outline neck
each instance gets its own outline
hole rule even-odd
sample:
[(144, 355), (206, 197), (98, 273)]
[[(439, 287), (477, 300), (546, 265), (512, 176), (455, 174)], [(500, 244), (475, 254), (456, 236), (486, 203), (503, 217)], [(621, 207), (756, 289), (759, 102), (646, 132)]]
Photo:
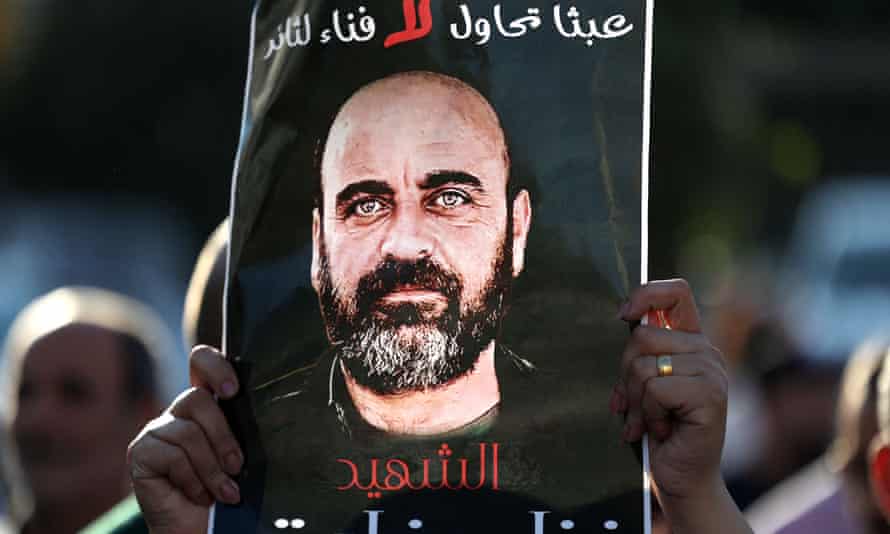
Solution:
[(412, 391), (390, 395), (381, 395), (357, 383), (342, 367), (347, 390), (358, 412), (365, 421), (374, 427), (389, 433), (409, 435), (432, 435), (444, 433), (461, 427), (477, 419), (500, 402), (500, 393), (495, 369), (494, 354), (495, 344), (493, 340), (481, 353), (474, 368), (466, 374), (438, 387), (420, 391)]
[(126, 485), (114, 491), (107, 491), (100, 495), (95, 494), (89, 499), (76, 499), (71, 501), (44, 503), (35, 503), (34, 512), (25, 524), (22, 533), (27, 534), (73, 534), (78, 532), (126, 497), (127, 493)]

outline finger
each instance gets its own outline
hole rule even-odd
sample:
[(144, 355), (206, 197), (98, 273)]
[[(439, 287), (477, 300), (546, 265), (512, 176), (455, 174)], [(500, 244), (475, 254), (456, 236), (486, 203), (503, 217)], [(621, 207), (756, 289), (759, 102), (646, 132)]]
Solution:
[(619, 312), (620, 318), (627, 321), (639, 321), (649, 310), (664, 310), (668, 321), (672, 329), (688, 332), (700, 332), (701, 328), (699, 315), (690, 286), (685, 280), (681, 279), (666, 280), (650, 282), (633, 290)]
[[(165, 424), (150, 431), (152, 436), (174, 446), (185, 455), (186, 459), (207, 491), (220, 501), (235, 504), (241, 501), (237, 485), (223, 471), (204, 433), (197, 423), (184, 419), (176, 419), (171, 416), (170, 420)], [(183, 463), (181, 455), (177, 453), (175, 460), (179, 464)]]
[[(628, 403), (634, 402), (633, 393), (630, 387), (633, 384), (643, 384), (648, 381), (659, 376), (657, 356), (647, 355), (638, 357), (631, 361), (624, 377), (625, 383), (627, 387)], [(672, 365), (671, 376), (700, 376), (711, 370), (712, 364), (708, 362), (706, 356), (698, 353), (694, 354), (675, 354), (670, 356)], [(636, 400), (639, 401), (639, 395)]]
[(666, 377), (657, 377), (647, 382), (642, 398), (641, 405), (641, 413), (645, 428), (652, 436), (655, 440), (663, 442), (669, 437), (672, 431), (671, 422), (671, 415), (669, 410), (659, 402), (658, 396), (650, 392), (650, 387), (661, 378), (668, 378)]
[(208, 390), (201, 388), (193, 388), (175, 400), (168, 411), (177, 418), (194, 421), (201, 429), (206, 436), (216, 455), (218, 461), (229, 475), (235, 475), (239, 473), (243, 464), (243, 455), (239, 446), (221, 409)]
[[(632, 442), (638, 440), (647, 429), (643, 411), (643, 398), (646, 391), (648, 382), (658, 377), (657, 356), (639, 356), (629, 361), (626, 372), (623, 376), (626, 394), (627, 410), (623, 437), (625, 441)], [(671, 356), (674, 376), (700, 376), (706, 364), (702, 364), (703, 356), (699, 354), (676, 354)]]
[(620, 382), (614, 386), (610, 397), (609, 406), (610, 412), (614, 414), (624, 414), (627, 410), (627, 403), (626, 394), (623, 382)]
[(196, 387), (203, 387), (211, 390), (220, 398), (230, 398), (236, 394), (238, 389), (238, 380), (234, 369), (221, 352), (211, 347), (204, 345), (199, 345), (192, 350), (189, 360), (190, 383)]
[(712, 376), (700, 377), (676, 376), (658, 377), (649, 381), (646, 390), (647, 395), (664, 410), (670, 413), (675, 420), (688, 424), (703, 426), (710, 424), (719, 419), (726, 410), (727, 394), (725, 379)]
[(665, 354), (673, 355), (699, 353), (704, 354), (709, 353), (713, 348), (704, 335), (665, 329), (652, 326), (640, 325), (635, 328), (624, 348), (621, 365), (622, 373), (626, 374), (631, 363), (637, 358), (643, 356), (655, 356)]
[(179, 448), (146, 432), (135, 440), (128, 450), (128, 462), (130, 466), (130, 476), (137, 491), (143, 487), (152, 488), (151, 483), (161, 482), (157, 492), (158, 497), (163, 497), (175, 487), (190, 500), (196, 504), (208, 506), (212, 503), (212, 499), (190, 463), (186, 454)]

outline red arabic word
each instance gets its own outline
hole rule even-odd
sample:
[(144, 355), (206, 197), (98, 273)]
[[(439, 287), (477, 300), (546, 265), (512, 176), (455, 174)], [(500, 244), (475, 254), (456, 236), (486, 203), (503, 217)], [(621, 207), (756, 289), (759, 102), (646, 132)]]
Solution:
[[(438, 450), (438, 461), (428, 458), (421, 459), (421, 472), (416, 471), (413, 477), (408, 463), (400, 459), (385, 459), (371, 458), (369, 474), (366, 482), (362, 482), (358, 467), (355, 462), (340, 457), (336, 461), (345, 465), (350, 469), (350, 478), (348, 483), (336, 487), (340, 491), (355, 489), (368, 492), (368, 498), (381, 498), (381, 491), (420, 490), (480, 490), (489, 479), (491, 490), (499, 490), (498, 469), (499, 443), (479, 443), (478, 476), (474, 484), (470, 480), (471, 470), (475, 472), (476, 467), (471, 469), (471, 460), (467, 458), (451, 459), (452, 451), (445, 442)], [(459, 481), (453, 481), (459, 472)], [(449, 467), (452, 473), (449, 477)]]
[(384, 47), (388, 48), (404, 42), (415, 40), (422, 38), (429, 34), (432, 29), (432, 16), (430, 6), (430, 0), (420, 0), (419, 5), (419, 13), (420, 23), (418, 26), (418, 11), (415, 7), (415, 0), (403, 0), (402, 5), (405, 24), (405, 29), (391, 34), (387, 36), (384, 42)]

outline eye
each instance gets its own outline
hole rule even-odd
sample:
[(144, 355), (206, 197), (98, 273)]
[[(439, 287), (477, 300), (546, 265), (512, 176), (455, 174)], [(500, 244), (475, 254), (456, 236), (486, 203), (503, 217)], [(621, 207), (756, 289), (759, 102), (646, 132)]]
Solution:
[(377, 214), (385, 207), (382, 201), (376, 198), (368, 198), (359, 201), (354, 204), (352, 210), (355, 214), (361, 217), (369, 217)]
[(438, 206), (447, 209), (452, 209), (462, 205), (468, 203), (469, 199), (466, 194), (455, 190), (446, 190), (441, 193), (434, 199), (434, 203)]
[(92, 388), (86, 383), (83, 380), (75, 378), (67, 378), (62, 381), (61, 388), (62, 397), (67, 403), (74, 404), (82, 404), (88, 400), (92, 395)]

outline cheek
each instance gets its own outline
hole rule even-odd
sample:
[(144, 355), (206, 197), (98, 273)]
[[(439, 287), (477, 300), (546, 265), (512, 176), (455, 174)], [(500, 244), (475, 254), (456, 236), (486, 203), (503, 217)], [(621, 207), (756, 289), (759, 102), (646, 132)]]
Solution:
[(504, 242), (504, 222), (499, 225), (495, 224), (469, 227), (464, 230), (454, 231), (443, 235), (442, 249), (444, 258), (448, 266), (461, 276), (465, 295), (477, 295), (484, 289), (487, 282), (492, 278), (495, 261), (500, 248)]
[(335, 288), (342, 292), (350, 292), (354, 290), (362, 276), (372, 271), (379, 261), (379, 241), (380, 237), (370, 233), (345, 232), (326, 236), (328, 266), (332, 282)]

